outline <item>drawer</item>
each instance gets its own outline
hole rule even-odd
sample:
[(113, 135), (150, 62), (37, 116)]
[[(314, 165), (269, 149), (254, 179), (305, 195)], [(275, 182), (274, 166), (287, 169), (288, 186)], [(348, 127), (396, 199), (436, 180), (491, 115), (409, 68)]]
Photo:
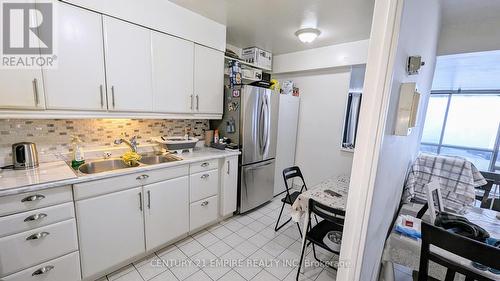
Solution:
[(170, 179), (188, 175), (189, 170), (188, 165), (182, 165), (165, 168), (125, 175), (112, 177), (105, 179), (81, 183), (74, 185), (74, 192), (75, 200), (80, 200), (123, 190)]
[(70, 219), (75, 217), (74, 210), (74, 206), (73, 202), (69, 202), (62, 204), (53, 206), (16, 214), (2, 217), (0, 217), (0, 237), (6, 236), (26, 231)]
[(201, 162), (194, 163), (190, 164), (190, 172), (191, 174), (214, 169), (218, 168), (218, 159), (212, 159), (214, 160), (209, 160)]
[(73, 201), (71, 186), (66, 186), (33, 192), (19, 194), (2, 197), (0, 197), (0, 216), (8, 215), (15, 213), (23, 212), (35, 209), (54, 205)]
[(211, 196), (217, 195), (218, 191), (219, 181), (218, 169), (194, 174), (190, 174), (190, 202), (194, 202)]
[(214, 196), (212, 197), (195, 202), (190, 205), (190, 231), (192, 231), (211, 223), (217, 220), (218, 216), (218, 196)]
[(79, 254), (77, 251), (69, 254), (35, 266), (2, 278), (2, 281), (76, 281), (81, 280), (80, 269)]
[(78, 250), (75, 219), (65, 221), (21, 233), (0, 238), (0, 277), (6, 276), (14, 273), (20, 270), (34, 266), (41, 263)]

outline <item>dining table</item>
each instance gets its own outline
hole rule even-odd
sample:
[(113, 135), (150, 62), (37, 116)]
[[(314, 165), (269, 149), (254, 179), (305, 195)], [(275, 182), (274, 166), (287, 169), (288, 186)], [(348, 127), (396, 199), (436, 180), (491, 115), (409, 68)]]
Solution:
[[(395, 281), (394, 264), (398, 264), (408, 268), (415, 272), (419, 270), (421, 239), (416, 239), (408, 237), (398, 233), (393, 229), (388, 238), (385, 245), (382, 258), (383, 269), (382, 270), (382, 279), (386, 281)], [(492, 238), (500, 239), (500, 213), (493, 210), (476, 207), (471, 206), (467, 208), (462, 216), (486, 230)], [(481, 270), (473, 267), (471, 261), (453, 254), (437, 247), (431, 247), (431, 250), (438, 254), (456, 262), (465, 268), (493, 280), (500, 280), (500, 275), (491, 272), (487, 270)], [(429, 263), (429, 276), (440, 280), (444, 280), (446, 273), (446, 268), (431, 261)], [(403, 205), (399, 214), (416, 217), (418, 212), (424, 205), (416, 203), (408, 203)], [(423, 221), (430, 222), (430, 216), (426, 214), (422, 218)], [(454, 280), (465, 280), (464, 276), (457, 274)]]
[[(313, 186), (300, 194), (292, 205), (291, 210), (291, 217), (296, 223), (303, 222), (303, 228), (302, 233), (306, 234), (309, 223), (308, 209), (309, 199), (313, 199), (315, 201), (332, 208), (340, 210), (345, 212), (347, 203), (349, 184), (348, 180), (344, 180), (344, 177), (340, 177), (336, 178), (332, 178), (325, 180), (318, 184)], [(305, 235), (302, 235), (302, 247), (304, 246), (305, 240)]]

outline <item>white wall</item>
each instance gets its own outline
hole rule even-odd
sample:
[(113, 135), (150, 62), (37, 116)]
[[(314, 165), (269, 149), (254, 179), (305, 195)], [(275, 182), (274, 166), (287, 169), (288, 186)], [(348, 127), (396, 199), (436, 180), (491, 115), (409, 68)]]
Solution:
[(342, 135), (342, 129), (349, 88), (350, 76), (350, 67), (343, 67), (334, 69), (311, 72), (305, 72), (278, 76), (278, 80), (292, 80), (300, 90), (300, 104), (295, 163), (300, 167), (309, 187), (317, 184), (326, 179), (343, 175), (350, 175), (352, 160), (352, 153), (340, 150)]
[[(435, 66), (435, 61), (440, 21), (440, 6), (439, 1), (431, 0), (407, 0), (398, 2), (404, 4), (403, 9), (399, 34), (392, 72), (392, 80), (390, 85), (390, 98), (386, 108), (387, 113), (377, 167), (376, 175), (368, 221), (366, 237), (367, 241), (364, 248), (360, 280), (376, 280), (378, 275), (381, 257), (387, 233), (400, 200), (408, 167), (413, 161), (418, 153), (418, 149)], [(409, 137), (394, 136), (394, 131), (400, 86), (404, 82), (417, 82), (421, 97), (420, 112), (417, 125)], [(419, 75), (408, 76), (405, 71), (407, 58), (411, 55), (421, 55), (426, 64), (421, 70)]]
[(369, 40), (362, 40), (353, 42), (346, 43), (311, 49), (303, 51), (296, 52), (279, 55), (273, 57), (273, 73), (282, 73), (317, 70), (322, 69), (348, 66), (366, 63), (368, 50)]
[[(479, 14), (476, 21), (472, 22), (467, 21), (463, 22), (460, 18), (456, 18), (456, 22), (443, 24), (439, 40), (438, 51), (438, 55), (443, 55), (485, 51), (496, 50), (500, 50), (500, 16), (497, 15), (495, 18), (489, 18), (485, 19)], [(474, 5), (474, 1), (470, 1), (470, 5)]]

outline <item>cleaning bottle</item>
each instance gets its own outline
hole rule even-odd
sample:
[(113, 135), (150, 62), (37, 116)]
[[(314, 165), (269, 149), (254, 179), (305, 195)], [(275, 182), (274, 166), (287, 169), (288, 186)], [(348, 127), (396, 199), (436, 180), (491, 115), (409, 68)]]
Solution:
[(72, 135), (72, 136), (73, 158), (71, 164), (72, 168), (74, 169), (78, 169), (78, 167), (85, 163), (83, 147), (82, 149), (81, 145), (82, 141), (81, 140), (78, 136)]

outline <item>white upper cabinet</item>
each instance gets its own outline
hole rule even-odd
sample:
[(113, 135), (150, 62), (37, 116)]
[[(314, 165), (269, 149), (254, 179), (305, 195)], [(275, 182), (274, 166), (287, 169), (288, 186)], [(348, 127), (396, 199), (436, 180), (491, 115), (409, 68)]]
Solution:
[(105, 16), (103, 16), (106, 66), (108, 106), (109, 110), (118, 111), (139, 111), (148, 112), (152, 111), (152, 91), (151, 58), (151, 31), (145, 28), (119, 20)]
[(41, 69), (33, 70), (6, 69), (4, 70), (0, 70), (0, 108), (25, 109), (44, 109), (45, 107), (42, 73)]
[[(0, 69), (0, 108), (15, 109), (36, 109), (41, 110), (45, 109), (45, 103), (44, 90), (42, 78), (42, 72), (41, 68), (34, 68), (30, 69), (26, 68), (15, 68), (13, 69)], [(38, 21), (39, 19), (33, 15), (31, 15), (30, 21)], [(11, 32), (19, 34), (23, 32), (14, 28)], [(36, 44), (35, 47), (39, 46), (37, 40), (35, 40), (29, 44)], [(36, 57), (39, 55), (28, 55), (31, 56)], [(23, 40), (22, 44), (26, 44)]]
[(199, 113), (223, 114), (223, 95), (224, 91), (223, 87), (224, 79), (223, 75), (224, 65), (224, 55), (222, 52), (196, 44), (195, 46), (194, 65), (194, 112)]
[(101, 15), (79, 8), (58, 2), (58, 7), (56, 31), (58, 43), (57, 55), (58, 59), (58, 67), (54, 69), (43, 69), (46, 96), (46, 108), (51, 109), (101, 110), (107, 110), (106, 97), (103, 48)]
[(174, 113), (180, 113), (191, 112), (193, 105), (193, 74), (194, 52), (194, 44), (195, 43), (157, 32), (152, 32), (152, 54), (153, 94), (153, 109), (155, 112)]

